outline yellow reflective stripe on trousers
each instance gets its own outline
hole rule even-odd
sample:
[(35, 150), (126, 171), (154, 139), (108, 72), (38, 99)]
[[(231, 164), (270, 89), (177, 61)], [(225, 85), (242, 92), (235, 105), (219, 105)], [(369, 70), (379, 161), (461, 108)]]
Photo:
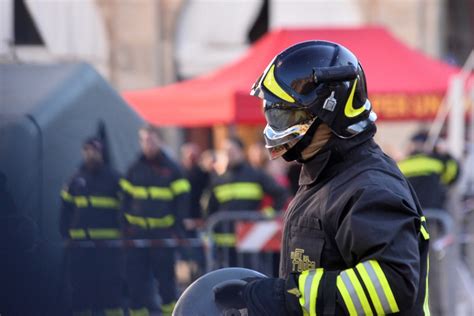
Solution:
[(427, 230), (424, 226), (423, 223), (426, 223), (426, 219), (425, 216), (423, 216), (419, 219), (421, 220), (420, 227), (420, 231), (425, 241), (430, 239), (430, 236)]
[(115, 198), (104, 196), (89, 196), (89, 199), (92, 207), (101, 208), (118, 209), (119, 205), (119, 202), (117, 198)]
[(130, 224), (138, 226), (144, 229), (151, 228), (149, 229), (156, 228), (165, 228), (173, 226), (175, 222), (175, 216), (170, 214), (165, 216), (161, 218), (157, 218), (145, 217), (137, 216), (126, 213), (125, 212), (125, 216), (127, 220)]
[(394, 313), (399, 312), (399, 309), (390, 286), (386, 277), (382, 269), (377, 261), (373, 260), (370, 260), (362, 263), (369, 277), (369, 280), (364, 280), (364, 284), (368, 287), (368, 282), (370, 282), (374, 287), (377, 293), (377, 297), (378, 297), (385, 313)]
[(176, 304), (176, 302), (174, 301), (167, 304), (162, 304), (161, 306), (161, 310), (163, 314), (163, 316), (167, 315), (171, 315)]
[(317, 316), (316, 310), (317, 294), (318, 296), (319, 285), (325, 269), (319, 268), (315, 270), (309, 270), (303, 271), (300, 275), (298, 280), (299, 288), (300, 293), (302, 293), (299, 299), (299, 302), (302, 308), (304, 315)]
[(73, 239), (86, 239), (87, 235), (86, 236), (86, 231), (83, 229), (69, 229), (69, 236)]
[(147, 199), (168, 200), (172, 200), (174, 196), (172, 189), (169, 187), (147, 186), (149, 187), (141, 186), (136, 186), (132, 184), (132, 183), (125, 179), (120, 179), (120, 185), (124, 191), (131, 195), (134, 199)]
[(150, 316), (149, 310), (145, 307), (138, 309), (129, 309), (129, 316)]
[(423, 311), (425, 316), (430, 316), (429, 301), (429, 283), (428, 279), (429, 275), (429, 264), (430, 266), (429, 260), (429, 256), (428, 254), (427, 261), (427, 266), (426, 279), (425, 298), (424, 297)]
[(213, 239), (216, 244), (217, 245), (223, 247), (231, 247), (235, 246), (236, 242), (236, 236), (232, 233), (215, 233), (211, 236), (213, 236)]
[(124, 316), (124, 310), (121, 308), (109, 308), (104, 310), (105, 316)]
[(251, 182), (239, 182), (235, 183), (231, 183), (216, 186), (213, 191), (217, 199), (220, 203), (224, 203), (233, 200), (259, 200), (263, 198), (263, 190), (260, 184)]
[(188, 180), (183, 178), (173, 181), (170, 186), (172, 188), (171, 189), (175, 195), (179, 195), (183, 193), (189, 192), (191, 190), (191, 186)]
[(87, 231), (91, 239), (117, 239), (121, 237), (121, 235), (120, 230), (111, 228), (89, 228)]
[(444, 164), (440, 160), (433, 158), (425, 156), (414, 156), (402, 161), (397, 164), (399, 168), (406, 177), (411, 177), (422, 176), (432, 174), (441, 174), (444, 168)]
[(373, 315), (369, 302), (360, 282), (353, 269), (348, 269), (341, 272), (339, 276), (341, 280), (348, 295), (347, 299), (350, 299), (357, 315)]

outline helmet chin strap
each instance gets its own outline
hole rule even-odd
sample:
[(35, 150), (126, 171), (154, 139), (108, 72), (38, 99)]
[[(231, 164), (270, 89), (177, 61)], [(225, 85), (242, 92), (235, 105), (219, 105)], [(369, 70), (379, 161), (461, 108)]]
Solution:
[(318, 117), (310, 127), (307, 132), (303, 137), (296, 145), (289, 149), (286, 153), (282, 155), (283, 159), (287, 161), (288, 162), (296, 160), (300, 161), (303, 160), (302, 153), (305, 148), (308, 147), (312, 140), (319, 126), (320, 126), (322, 122)]

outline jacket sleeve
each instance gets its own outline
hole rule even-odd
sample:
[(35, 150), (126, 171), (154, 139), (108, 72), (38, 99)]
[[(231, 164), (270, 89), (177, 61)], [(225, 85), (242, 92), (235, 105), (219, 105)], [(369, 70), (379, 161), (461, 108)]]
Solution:
[[(298, 276), (299, 289), (304, 294), (300, 300), (303, 310), (312, 306), (317, 309), (318, 313), (332, 309), (336, 315), (374, 315), (389, 314), (411, 309), (417, 297), (420, 278), (420, 260), (419, 245), (421, 218), (406, 199), (386, 189), (380, 188), (363, 188), (352, 198), (337, 220), (336, 244), (346, 263), (347, 269), (340, 271), (326, 271), (319, 269), (304, 272)], [(309, 277), (315, 286), (307, 287)], [(318, 292), (321, 297), (317, 300)], [(319, 278), (318, 282), (312, 281)]]
[(175, 200), (177, 223), (178, 225), (183, 226), (183, 219), (188, 218), (190, 211), (190, 197), (191, 185), (187, 179), (179, 169), (176, 169), (173, 179), (170, 185)]
[(74, 199), (70, 191), (70, 184), (63, 187), (60, 193), (61, 203), (60, 215), (59, 220), (59, 230), (62, 237), (66, 239), (69, 238), (69, 230), (74, 216), (74, 212), (75, 208)]
[(126, 176), (120, 177), (119, 181), (120, 191), (119, 195), (120, 197), (120, 224), (122, 228), (128, 227), (127, 215), (130, 211), (130, 208), (134, 197), (133, 196), (134, 189), (132, 184), (133, 166), (127, 172)]

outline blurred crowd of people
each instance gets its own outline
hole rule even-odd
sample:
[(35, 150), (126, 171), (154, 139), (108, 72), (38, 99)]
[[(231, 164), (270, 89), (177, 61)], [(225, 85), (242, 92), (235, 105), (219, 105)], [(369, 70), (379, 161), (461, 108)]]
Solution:
[[(159, 130), (148, 124), (139, 130), (140, 154), (123, 176), (106, 164), (104, 140), (93, 137), (84, 142), (82, 148), (82, 163), (61, 191), (60, 232), (66, 243), (65, 260), (67, 270), (67, 289), (72, 316), (100, 315), (121, 316), (171, 315), (178, 293), (175, 269), (177, 256), (193, 263), (195, 278), (206, 271), (204, 247), (191, 247), (177, 254), (179, 242), (202, 237), (209, 217), (221, 211), (257, 211), (270, 218), (284, 210), (298, 188), (300, 165), (296, 163), (288, 164), (281, 160), (269, 160), (264, 144), (256, 143), (246, 147), (238, 137), (228, 137), (220, 150), (204, 150), (194, 143), (187, 143), (181, 146), (179, 159), (174, 159), (166, 149)], [(427, 131), (421, 131), (412, 137), (407, 156), (397, 163), (415, 190), (423, 208), (446, 210), (446, 198), (448, 190), (460, 176), (460, 164), (447, 151), (441, 139), (432, 149), (427, 146)], [(235, 228), (232, 221), (218, 225), (210, 238), (221, 251), (216, 254), (217, 266), (252, 266), (246, 259), (237, 261)], [(278, 258), (274, 257), (274, 265), (278, 267)]]

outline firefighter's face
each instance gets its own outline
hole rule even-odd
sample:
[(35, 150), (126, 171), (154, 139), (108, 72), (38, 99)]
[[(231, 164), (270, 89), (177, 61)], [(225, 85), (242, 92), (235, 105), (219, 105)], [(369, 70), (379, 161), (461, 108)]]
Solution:
[(85, 145), (82, 150), (82, 154), (83, 158), (85, 164), (91, 166), (99, 164), (103, 162), (103, 157), (101, 151), (89, 145)]
[(161, 145), (161, 141), (157, 133), (145, 130), (141, 130), (139, 133), (139, 140), (142, 151), (146, 158), (152, 158), (154, 157), (159, 153)]

